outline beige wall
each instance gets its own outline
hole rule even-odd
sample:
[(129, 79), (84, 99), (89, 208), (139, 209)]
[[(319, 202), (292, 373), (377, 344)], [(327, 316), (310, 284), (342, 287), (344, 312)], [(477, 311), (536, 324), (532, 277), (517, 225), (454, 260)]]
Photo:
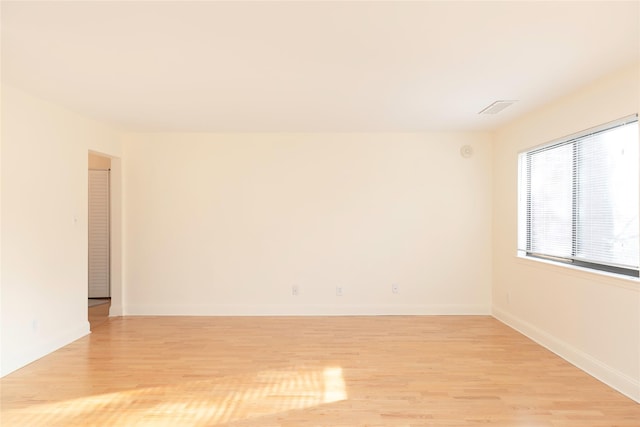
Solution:
[[(127, 314), (383, 314), (490, 313), (491, 251), (491, 141), (487, 134), (442, 133), (441, 134), (133, 134), (125, 137), (125, 250), (127, 254), (125, 308)], [(458, 151), (463, 144), (473, 144), (475, 157), (463, 160)], [(299, 285), (300, 296), (291, 296), (291, 285)], [(400, 285), (400, 294), (391, 294), (392, 282)], [(344, 296), (336, 297), (336, 285), (344, 288)]]
[(88, 154), (89, 169), (94, 169), (107, 170), (111, 168), (111, 159), (108, 157), (98, 155), (93, 153)]
[(120, 142), (116, 134), (107, 127), (5, 85), (2, 89), (2, 121), (1, 196), (2, 202), (1, 243), (2, 286), (0, 291), (2, 304), (0, 333), (2, 339), (0, 375), (4, 375), (88, 333), (87, 310), (87, 192), (88, 161), (87, 154), (89, 149), (120, 157)]
[(517, 231), (517, 153), (523, 150), (619, 118), (638, 112), (639, 72), (637, 65), (609, 76), (545, 108), (530, 114), (497, 132), (494, 149), (493, 202), (493, 252), (494, 256), (493, 295), (493, 312), (495, 316), (523, 332), (580, 367), (635, 399), (640, 401), (640, 281), (616, 278), (609, 275), (580, 271), (516, 257)]

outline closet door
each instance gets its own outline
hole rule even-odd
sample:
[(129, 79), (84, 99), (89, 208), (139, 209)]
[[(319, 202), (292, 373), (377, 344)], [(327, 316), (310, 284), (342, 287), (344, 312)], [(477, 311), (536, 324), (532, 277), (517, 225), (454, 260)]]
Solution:
[(110, 250), (109, 183), (109, 170), (89, 170), (89, 189), (88, 236), (88, 286), (89, 298), (103, 298), (110, 297)]

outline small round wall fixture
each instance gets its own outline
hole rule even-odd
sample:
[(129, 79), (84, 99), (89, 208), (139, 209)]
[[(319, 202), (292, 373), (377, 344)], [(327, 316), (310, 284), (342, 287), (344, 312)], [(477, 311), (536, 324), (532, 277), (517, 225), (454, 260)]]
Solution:
[(469, 145), (465, 145), (460, 148), (460, 154), (462, 157), (467, 159), (472, 157), (473, 155), (473, 147)]

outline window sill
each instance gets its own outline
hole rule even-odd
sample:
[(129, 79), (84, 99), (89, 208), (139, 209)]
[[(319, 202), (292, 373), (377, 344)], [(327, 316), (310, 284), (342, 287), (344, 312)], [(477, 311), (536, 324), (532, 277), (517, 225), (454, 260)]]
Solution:
[(640, 280), (639, 278), (597, 270), (566, 264), (549, 260), (532, 257), (518, 253), (516, 257), (518, 264), (524, 265), (531, 267), (545, 270), (582, 279), (596, 282), (601, 284), (610, 285), (638, 292), (640, 292)]

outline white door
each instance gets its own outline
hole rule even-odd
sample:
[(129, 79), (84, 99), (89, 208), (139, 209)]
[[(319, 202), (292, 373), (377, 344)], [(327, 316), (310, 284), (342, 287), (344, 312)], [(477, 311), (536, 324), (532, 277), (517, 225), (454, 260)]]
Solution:
[(109, 170), (89, 170), (89, 201), (88, 224), (88, 290), (89, 298), (105, 298), (110, 297), (110, 233), (109, 200), (110, 196), (109, 187)]

